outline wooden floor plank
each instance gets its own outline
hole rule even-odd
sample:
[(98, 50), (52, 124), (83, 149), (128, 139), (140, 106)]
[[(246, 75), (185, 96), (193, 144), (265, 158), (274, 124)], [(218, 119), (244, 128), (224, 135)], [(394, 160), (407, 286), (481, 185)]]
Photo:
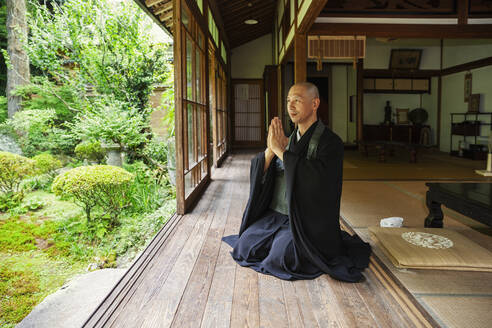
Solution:
[(234, 185), (233, 181), (238, 173), (237, 169), (229, 172), (228, 177), (231, 181), (227, 182), (227, 187), (220, 201), (216, 203), (217, 207), (216, 211), (213, 217), (212, 222), (207, 234), (204, 246), (201, 251), (198, 260), (192, 273), (173, 321), (172, 327), (199, 327), (206, 305), (221, 244), (221, 240), (226, 223), (232, 199), (231, 195), (234, 194)]
[[(230, 254), (231, 247), (223, 242), (220, 245), (220, 250), (206, 306), (200, 327), (230, 327), (231, 313), (233, 300), (235, 273), (237, 265)], [(241, 174), (244, 172), (238, 171), (234, 177), (235, 183), (234, 191), (231, 196), (232, 204), (227, 215), (227, 219), (223, 234), (225, 236), (238, 233), (244, 207), (244, 191), (240, 188)], [(236, 156), (233, 160), (241, 161), (241, 156)]]
[[(258, 273), (250, 268), (238, 266), (236, 266), (235, 279), (230, 325), (232, 327), (259, 327), (259, 305), (258, 282)], [(248, 175), (240, 175), (240, 179), (238, 181), (239, 185), (237, 189), (241, 191), (242, 194), (249, 189), (248, 180)], [(242, 196), (242, 199), (239, 203), (239, 207), (244, 210), (247, 203), (247, 197)], [(245, 167), (244, 162), (249, 162), (248, 160), (242, 159), (241, 164)], [(234, 213), (238, 218), (241, 211)]]
[(106, 327), (250, 327), (413, 327), (422, 320), (416, 315), (409, 316), (404, 311), (415, 310), (406, 298), (395, 300), (401, 294), (389, 276), (380, 271), (365, 270), (366, 282), (353, 284), (336, 281), (326, 274), (313, 280), (284, 281), (269, 275), (259, 274), (251, 269), (238, 266), (230, 255), (231, 247), (220, 240), (223, 235), (237, 234), (249, 193), (249, 168), (252, 154), (241, 153), (229, 156), (223, 167), (215, 170), (212, 182), (193, 211), (183, 217), (169, 233), (166, 240), (152, 253), (153, 257), (140, 275), (132, 280), (132, 284), (124, 287), (127, 292), (123, 298), (118, 300), (119, 305), (106, 322)]
[[(300, 307), (300, 313), (302, 322), (302, 326), (307, 327), (319, 327), (317, 320), (314, 314), (314, 310), (306, 286), (307, 281), (301, 280), (293, 281), (292, 283), (294, 295), (297, 297), (297, 303)], [(285, 293), (285, 287), (284, 290)]]
[(259, 327), (259, 305), (258, 282), (258, 273), (250, 268), (237, 266), (236, 271), (233, 302), (231, 312), (231, 327), (246, 327), (250, 328)]
[(371, 270), (366, 270), (365, 275), (367, 281), (355, 285), (355, 287), (361, 296), (361, 298), (366, 304), (368, 308), (376, 319), (379, 326), (383, 328), (391, 328), (396, 326), (401, 327), (414, 327), (410, 323), (410, 319), (403, 313), (399, 310), (391, 296), (376, 278)]
[(309, 297), (311, 301), (314, 315), (317, 321), (318, 326), (323, 328), (326, 327), (332, 328), (343, 327), (343, 326), (339, 320), (339, 315), (338, 317), (339, 310), (337, 304), (337, 300), (330, 299), (327, 294), (327, 293), (320, 283), (321, 279), (319, 278), (313, 280), (307, 281), (303, 281), (308, 292)]
[[(323, 275), (320, 279), (321, 284), (324, 288), (325, 292), (329, 293), (332, 298), (337, 303), (338, 307), (337, 313), (340, 317), (340, 321), (344, 327), (377, 327), (377, 324), (374, 320), (371, 313), (364, 302), (361, 299), (360, 295), (355, 287), (355, 284), (342, 282), (331, 278), (327, 275)], [(378, 294), (373, 296), (378, 297)]]
[(281, 327), (288, 327), (287, 313), (282, 288), (281, 280), (270, 275), (260, 274), (259, 277), (259, 298), (260, 320), (260, 327), (270, 327), (274, 328)]
[[(188, 281), (202, 247), (213, 217), (215, 213), (215, 208), (211, 207), (207, 213), (202, 213), (198, 219), (195, 227), (172, 269), (166, 282), (158, 292), (151, 300), (152, 306), (147, 308), (146, 314), (143, 319), (142, 327), (170, 327)], [(220, 197), (211, 201), (215, 204), (224, 197), (225, 184), (222, 183), (220, 188)], [(227, 172), (232, 166), (228, 166)], [(225, 177), (226, 172), (222, 171)]]
[(281, 281), (288, 321), (289, 327), (316, 327), (316, 321), (312, 313), (310, 306), (310, 302), (304, 304), (303, 301), (297, 293), (296, 286), (293, 281)]
[[(152, 299), (153, 295), (162, 289), (174, 265), (183, 249), (198, 221), (198, 215), (188, 215), (183, 218), (170, 240), (154, 258), (153, 264), (141, 278), (139, 282), (133, 287), (134, 291), (130, 299), (126, 304), (122, 305), (120, 311), (108, 322), (108, 326), (121, 327), (133, 327), (141, 321), (141, 316), (126, 317), (128, 312), (134, 312), (141, 313), (144, 308), (148, 307)], [(212, 188), (211, 193), (217, 190)], [(206, 201), (201, 205), (207, 205)], [(206, 209), (200, 208), (202, 210)]]

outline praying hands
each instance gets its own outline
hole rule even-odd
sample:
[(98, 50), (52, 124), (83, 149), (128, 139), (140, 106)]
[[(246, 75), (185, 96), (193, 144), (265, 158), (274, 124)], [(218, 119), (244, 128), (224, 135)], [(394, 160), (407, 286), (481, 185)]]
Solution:
[(272, 152), (279, 158), (283, 161), (283, 154), (288, 144), (288, 139), (285, 135), (283, 129), (281, 121), (278, 117), (274, 117), (271, 122), (270, 126), (269, 126), (267, 142), (268, 149)]

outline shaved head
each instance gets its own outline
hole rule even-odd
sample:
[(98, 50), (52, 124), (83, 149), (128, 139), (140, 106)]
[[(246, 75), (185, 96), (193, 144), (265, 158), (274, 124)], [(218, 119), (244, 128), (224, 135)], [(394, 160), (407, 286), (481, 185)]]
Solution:
[(319, 91), (317, 87), (317, 86), (310, 82), (300, 82), (293, 85), (296, 86), (300, 86), (304, 88), (313, 98), (319, 98)]

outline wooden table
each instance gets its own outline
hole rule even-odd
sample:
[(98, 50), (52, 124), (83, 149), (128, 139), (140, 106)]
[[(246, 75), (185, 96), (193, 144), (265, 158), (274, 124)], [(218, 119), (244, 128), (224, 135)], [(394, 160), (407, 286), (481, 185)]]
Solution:
[(378, 150), (379, 160), (381, 162), (386, 162), (386, 156), (389, 152), (390, 157), (394, 155), (394, 148), (398, 147), (406, 149), (410, 153), (409, 163), (417, 163), (417, 153), (418, 149), (424, 147), (428, 148), (430, 146), (425, 146), (420, 144), (403, 142), (396, 141), (376, 140), (371, 141), (360, 141), (361, 149), (365, 156), (368, 157), (368, 147), (374, 146)]
[(426, 183), (429, 189), (426, 194), (426, 204), (429, 210), (429, 214), (425, 221), (424, 227), (443, 228), (443, 213), (440, 206), (443, 205), (462, 214), (487, 225), (492, 227), (492, 183)]

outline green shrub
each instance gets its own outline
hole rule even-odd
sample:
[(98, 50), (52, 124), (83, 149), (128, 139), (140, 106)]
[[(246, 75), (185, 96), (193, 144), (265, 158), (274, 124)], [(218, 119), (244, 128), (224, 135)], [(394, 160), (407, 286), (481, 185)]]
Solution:
[(55, 170), (56, 170), (62, 167), (62, 165), (61, 161), (56, 158), (52, 155), (48, 153), (43, 153), (38, 155), (37, 155), (32, 158), (35, 162), (35, 166), (39, 173), (42, 174), (48, 174), (53, 175)]
[(131, 164), (125, 164), (124, 168), (135, 175), (133, 182), (129, 187), (128, 192), (128, 198), (130, 202), (130, 205), (127, 210), (132, 213), (147, 213), (152, 212), (159, 207), (160, 207), (166, 198), (168, 192), (165, 187), (159, 184), (152, 170), (150, 170), (142, 161), (138, 161)]
[(92, 166), (83, 166), (72, 169), (56, 177), (52, 185), (53, 192), (58, 195), (73, 197), (76, 203), (84, 209), (88, 222), (94, 221), (90, 213), (95, 209), (100, 209), (103, 215), (99, 217), (102, 220), (104, 215), (109, 215), (110, 224), (109, 228), (114, 227), (118, 222), (118, 217), (122, 209), (128, 206), (127, 190), (133, 179), (133, 175), (122, 168), (106, 165), (96, 165)]
[(86, 159), (90, 161), (95, 161), (101, 163), (105, 155), (105, 151), (103, 150), (99, 141), (93, 141), (91, 142), (85, 142), (81, 143), (76, 146), (74, 151), (77, 157), (81, 159)]
[(139, 113), (128, 104), (112, 99), (104, 99), (94, 103), (93, 107), (84, 112), (77, 115), (74, 123), (67, 123), (67, 126), (71, 128), (74, 135), (80, 139), (88, 138), (94, 140), (100, 140), (105, 143), (110, 144), (118, 144), (125, 147), (137, 147), (147, 142), (148, 132), (145, 131), (149, 128), (149, 124), (143, 115)]
[(154, 136), (144, 149), (144, 153), (145, 155), (153, 160), (158, 162), (164, 165), (166, 165), (167, 159), (167, 154), (168, 150), (165, 141), (160, 138), (156, 136)]
[(0, 96), (0, 123), (2, 123), (6, 121), (8, 117), (7, 98), (2, 96)]
[(45, 152), (60, 153), (70, 153), (75, 145), (76, 139), (73, 135), (64, 130), (54, 126), (54, 122), (56, 118), (56, 112), (52, 109), (44, 110), (24, 110), (16, 113), (13, 118), (6, 121), (3, 125), (11, 126), (17, 135), (20, 146), (24, 154), (28, 156), (33, 156), (37, 154)]
[(41, 174), (31, 177), (29, 177), (23, 180), (20, 186), (21, 189), (25, 192), (29, 192), (37, 190), (44, 190), (50, 192), (51, 190), (51, 184), (53, 181), (53, 176), (49, 174)]
[(56, 113), (55, 123), (59, 124), (66, 121), (71, 121), (74, 117), (76, 113), (81, 108), (79, 95), (77, 94), (77, 90), (70, 84), (57, 85), (56, 81), (50, 81), (47, 77), (41, 76), (33, 76), (30, 83), (17, 87), (13, 94), (23, 97), (22, 108), (25, 110), (40, 110), (53, 109)]
[[(21, 181), (26, 177), (33, 174), (35, 169), (35, 162), (28, 158), (18, 155), (6, 152), (0, 152), (0, 191), (3, 201), (0, 201), (0, 203), (5, 203), (11, 198), (17, 202), (22, 200), (23, 196), (20, 186)], [(5, 208), (0, 208), (0, 212), (5, 210)], [(9, 207), (13, 205), (14, 204), (10, 204)]]

